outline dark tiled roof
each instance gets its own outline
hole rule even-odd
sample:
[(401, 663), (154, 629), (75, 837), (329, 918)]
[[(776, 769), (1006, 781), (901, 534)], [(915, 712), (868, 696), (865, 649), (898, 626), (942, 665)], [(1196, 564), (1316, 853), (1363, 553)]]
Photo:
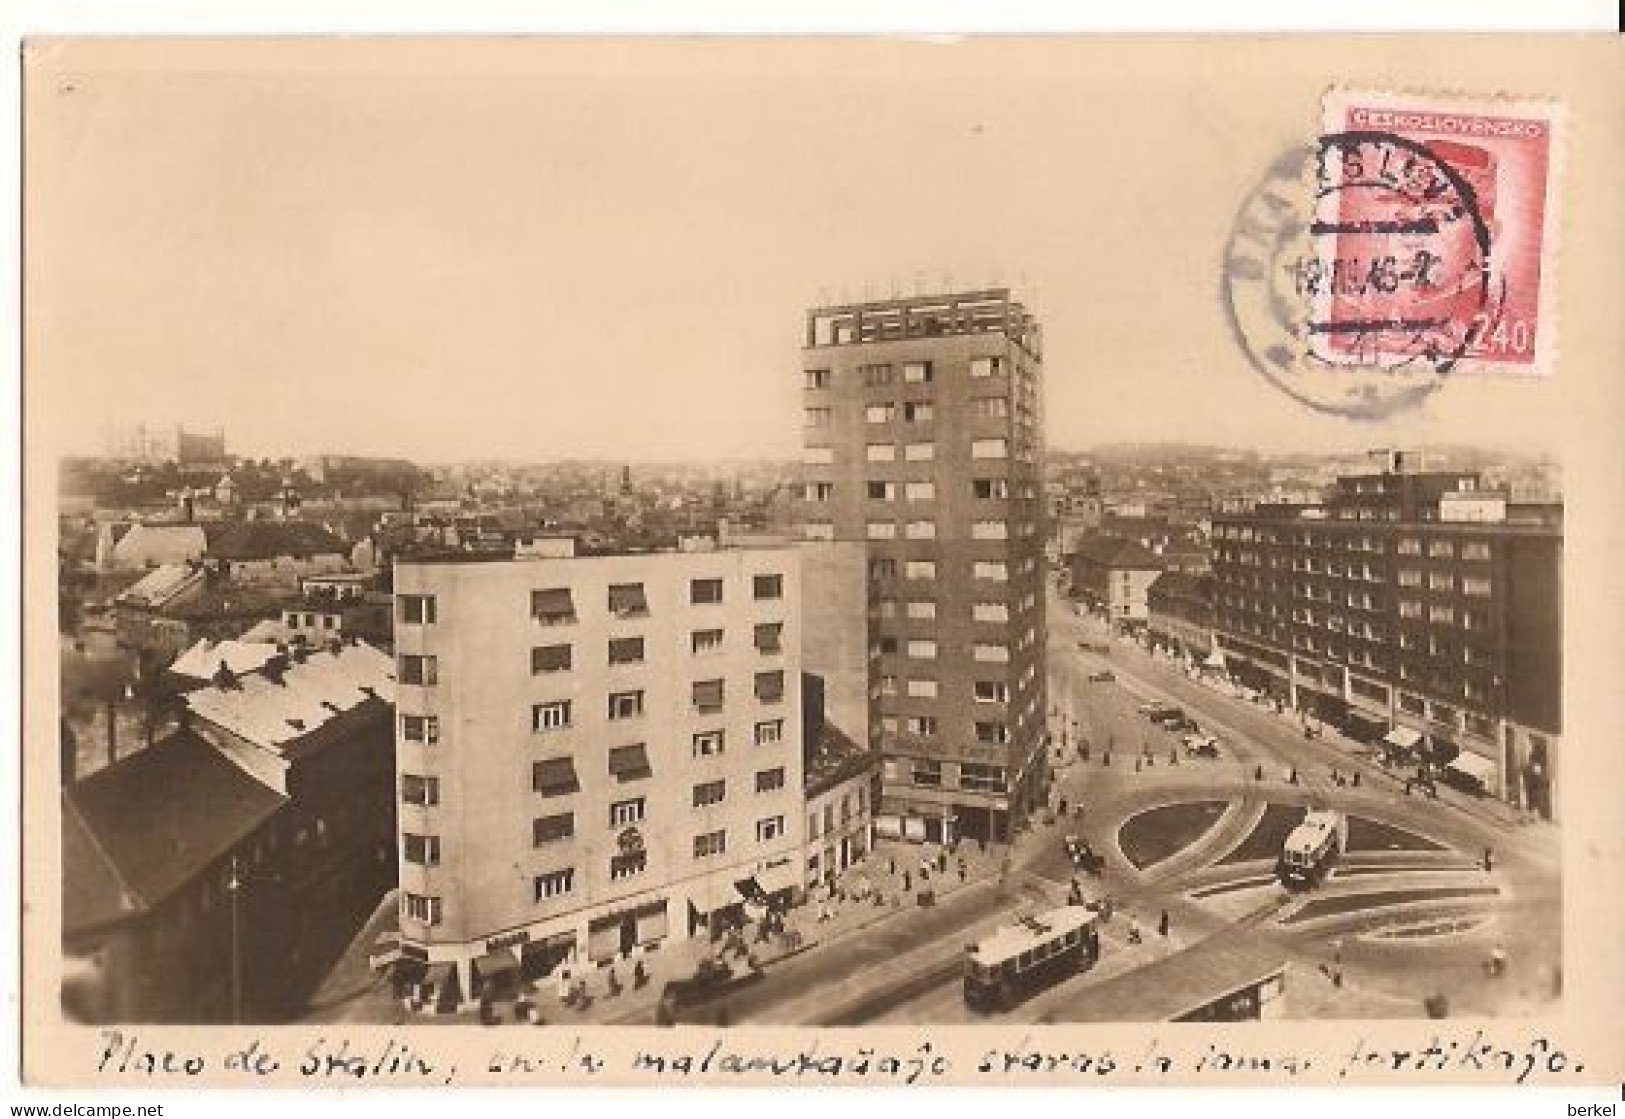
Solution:
[(877, 752), (866, 750), (835, 725), (825, 720), (815, 746), (809, 751), (804, 763), (804, 789), (807, 795), (816, 795), (866, 770), (879, 766), (879, 756)]
[[(152, 908), (219, 859), (280, 809), (287, 798), (259, 783), (194, 735), (183, 733), (160, 742), (82, 780), (67, 795), (85, 832), (73, 846), (65, 844), (64, 895), (80, 913), (95, 915), (120, 908)], [(122, 884), (125, 896), (122, 904), (93, 896), (110, 881)], [(77, 845), (79, 865), (67, 860)]]
[(62, 797), (63, 928), (66, 933), (90, 932), (110, 925), (137, 911), (136, 901), (120, 877), (116, 866), (85, 821), (74, 799), (65, 793)]
[(1213, 594), (1213, 580), (1211, 576), (1195, 575), (1178, 571), (1164, 571), (1150, 586), (1148, 593), (1151, 597), (1189, 599), (1199, 599), (1205, 601), (1211, 601)]
[(320, 554), (346, 554), (349, 549), (337, 536), (321, 525), (299, 521), (232, 521), (204, 523), (208, 556), (216, 559), (245, 561), (284, 557), (305, 558)]
[(1108, 568), (1157, 569), (1163, 565), (1158, 558), (1137, 542), (1108, 534), (1100, 533), (1087, 533), (1078, 540), (1073, 555), (1089, 563)]

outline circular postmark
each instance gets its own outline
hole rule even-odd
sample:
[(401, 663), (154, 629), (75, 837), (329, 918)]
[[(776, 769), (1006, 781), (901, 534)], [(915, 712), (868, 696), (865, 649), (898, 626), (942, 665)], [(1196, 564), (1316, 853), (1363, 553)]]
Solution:
[(1226, 252), (1221, 293), (1233, 332), (1251, 364), (1270, 382), (1315, 411), (1377, 421), (1418, 405), (1442, 385), (1506, 295), (1492, 291), (1490, 263), (1491, 237), (1469, 169), (1453, 165), (1448, 151), (1383, 131), (1358, 131), (1323, 135), (1314, 147), (1284, 153), (1241, 206)]

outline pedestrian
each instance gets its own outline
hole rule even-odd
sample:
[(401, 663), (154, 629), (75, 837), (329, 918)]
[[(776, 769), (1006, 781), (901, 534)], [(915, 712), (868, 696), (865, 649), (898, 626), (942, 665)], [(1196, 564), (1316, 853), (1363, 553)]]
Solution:
[(963, 858), (959, 859), (957, 868), (959, 880), (963, 883), (967, 878), (967, 867)]
[(1263, 772), (1262, 764), (1256, 765), (1254, 777), (1256, 781), (1262, 781), (1264, 777)]
[(1141, 772), (1142, 768), (1142, 759), (1137, 757), (1135, 761), (1135, 772), (1137, 773)]
[(1297, 785), (1299, 782), (1298, 772), (1295, 766), (1289, 770), (1288, 784)]
[(1490, 847), (1485, 847), (1483, 855), (1483, 868), (1487, 873), (1493, 871), (1493, 853)]
[(1110, 749), (1106, 749), (1103, 753), (1103, 767), (1110, 767), (1111, 763), (1111, 753)]
[(1361, 773), (1357, 770), (1352, 773), (1351, 783), (1352, 787), (1359, 788), (1361, 781)]
[(1170, 920), (1168, 912), (1164, 908), (1161, 912), (1158, 924), (1158, 935), (1166, 939), (1169, 934)]
[(902, 889), (905, 894), (908, 893), (911, 888), (912, 879), (909, 871), (905, 870), (902, 877)]
[(1058, 809), (1060, 815), (1065, 816), (1068, 809), (1068, 802), (1067, 797), (1060, 797)]
[(895, 856), (890, 856), (888, 862), (888, 873), (894, 877), (897, 872), (897, 866)]

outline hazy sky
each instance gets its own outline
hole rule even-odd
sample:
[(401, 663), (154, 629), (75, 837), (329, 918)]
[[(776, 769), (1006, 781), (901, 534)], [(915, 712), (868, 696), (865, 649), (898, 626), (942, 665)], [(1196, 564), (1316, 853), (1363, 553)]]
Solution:
[(796, 453), (803, 308), (818, 301), (998, 282), (1014, 285), (1045, 323), (1049, 443), (1062, 449), (1124, 439), (1177, 439), (1283, 448), (1354, 448), (1400, 441), (1498, 442), (1546, 447), (1561, 427), (1561, 403), (1535, 385), (1457, 380), (1405, 424), (1381, 429), (1315, 416), (1260, 379), (1231, 341), (1218, 296), (1220, 260), (1238, 206), (1274, 156), (1312, 135), (1325, 69), (1284, 48), (1244, 72), (1217, 54), (1192, 67), (1167, 42), (1114, 50), (1024, 52), (1018, 44), (828, 43), (817, 49), (751, 44), (293, 43), (269, 46), (81, 44), (44, 50), (29, 73), (27, 357), (36, 417), (58, 422), (69, 447), (94, 450), (109, 423), (140, 420), (225, 428), (231, 449), (252, 454), (351, 451), (440, 459), (478, 456), (675, 458)]

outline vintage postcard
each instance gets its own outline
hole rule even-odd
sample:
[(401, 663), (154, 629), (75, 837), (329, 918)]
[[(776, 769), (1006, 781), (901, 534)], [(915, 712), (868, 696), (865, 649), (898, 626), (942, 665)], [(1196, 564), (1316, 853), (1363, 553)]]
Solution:
[(1625, 54), (1616, 40), (1569, 36), (1215, 39), (35, 39), (24, 50), (24, 1069), (29, 1083), (74, 1086), (864, 1085), (1613, 1085), (1625, 1077), (1618, 583), (1625, 250)]

